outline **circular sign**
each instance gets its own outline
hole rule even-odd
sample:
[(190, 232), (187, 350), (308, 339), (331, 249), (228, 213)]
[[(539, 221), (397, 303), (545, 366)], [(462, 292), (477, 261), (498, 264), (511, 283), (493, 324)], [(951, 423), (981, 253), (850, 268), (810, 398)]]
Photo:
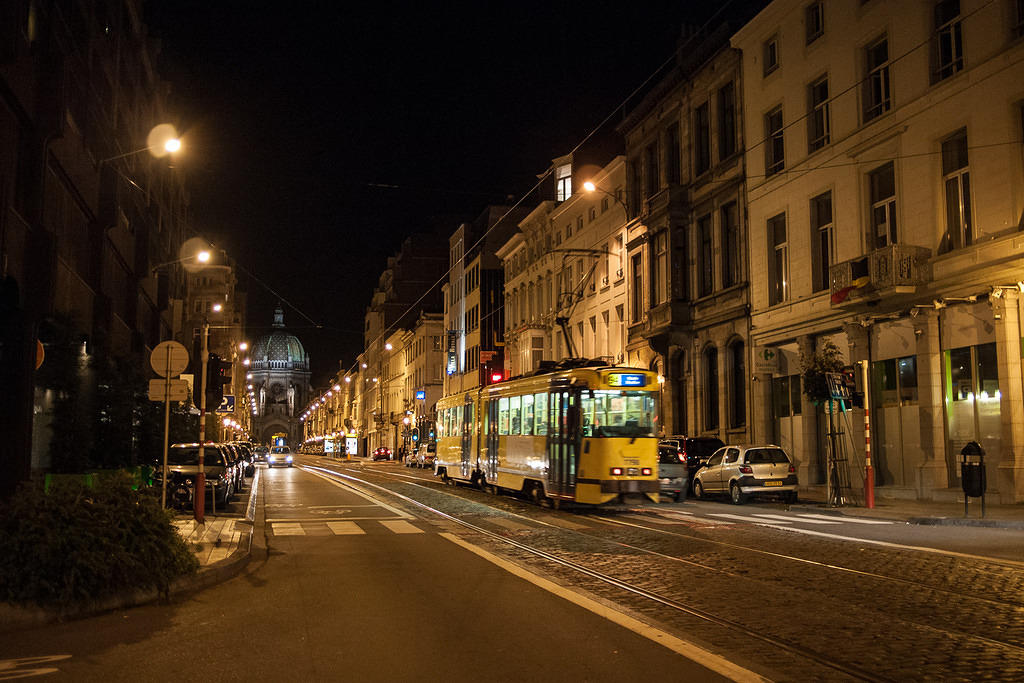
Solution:
[(45, 349), (42, 343), (37, 339), (36, 359), (35, 364), (35, 370), (39, 370), (44, 361), (45, 357)]
[(175, 377), (187, 368), (189, 359), (189, 354), (183, 345), (175, 341), (165, 341), (157, 345), (153, 350), (150, 357), (151, 368), (161, 377)]

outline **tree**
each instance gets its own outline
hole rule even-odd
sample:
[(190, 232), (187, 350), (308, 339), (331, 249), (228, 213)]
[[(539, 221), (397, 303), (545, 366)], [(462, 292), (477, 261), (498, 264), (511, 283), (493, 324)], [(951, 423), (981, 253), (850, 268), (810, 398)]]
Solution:
[(827, 380), (827, 373), (840, 373), (844, 367), (844, 361), (840, 349), (831, 340), (827, 340), (820, 349), (810, 356), (801, 356), (801, 364), (804, 387), (803, 392), (815, 405), (820, 405), (830, 400), (831, 396)]

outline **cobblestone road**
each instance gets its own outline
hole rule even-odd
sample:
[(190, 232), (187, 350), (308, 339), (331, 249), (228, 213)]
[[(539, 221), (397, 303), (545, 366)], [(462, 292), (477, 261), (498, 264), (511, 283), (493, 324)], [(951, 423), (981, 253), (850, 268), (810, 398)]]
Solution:
[(430, 515), (410, 504), (408, 510), (553, 580), (613, 604), (654, 625), (774, 680), (928, 680), (959, 681), (1024, 679), (1024, 569), (1008, 563), (891, 548), (790, 533), (780, 529), (749, 525), (675, 524), (668, 529), (619, 524), (615, 515), (605, 518), (543, 509), (512, 498), (490, 496), (472, 489), (411, 485), (365, 471), (361, 477), (507, 538), (644, 589), (684, 608), (680, 609), (626, 591), (572, 569)]

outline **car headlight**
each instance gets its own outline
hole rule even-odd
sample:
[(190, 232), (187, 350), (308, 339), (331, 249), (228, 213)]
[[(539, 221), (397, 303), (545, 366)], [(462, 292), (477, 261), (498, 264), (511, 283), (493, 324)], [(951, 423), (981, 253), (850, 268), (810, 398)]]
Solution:
[(275, 460), (275, 456), (271, 455), (272, 456), (268, 456), (268, 460), (269, 462), (273, 462)]
[(286, 457), (286, 461), (288, 462), (292, 462), (293, 460), (293, 456), (290, 455)]

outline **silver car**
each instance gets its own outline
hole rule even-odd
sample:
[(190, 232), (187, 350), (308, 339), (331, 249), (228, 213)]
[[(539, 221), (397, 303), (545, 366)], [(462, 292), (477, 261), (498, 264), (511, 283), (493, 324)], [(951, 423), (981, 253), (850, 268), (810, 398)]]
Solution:
[(753, 496), (778, 495), (791, 504), (797, 501), (798, 481), (795, 468), (790, 458), (781, 447), (774, 445), (755, 445), (751, 446), (725, 446), (714, 453), (703, 468), (696, 473), (693, 486), (695, 498), (700, 498), (710, 494), (728, 494), (733, 504), (741, 504)]

